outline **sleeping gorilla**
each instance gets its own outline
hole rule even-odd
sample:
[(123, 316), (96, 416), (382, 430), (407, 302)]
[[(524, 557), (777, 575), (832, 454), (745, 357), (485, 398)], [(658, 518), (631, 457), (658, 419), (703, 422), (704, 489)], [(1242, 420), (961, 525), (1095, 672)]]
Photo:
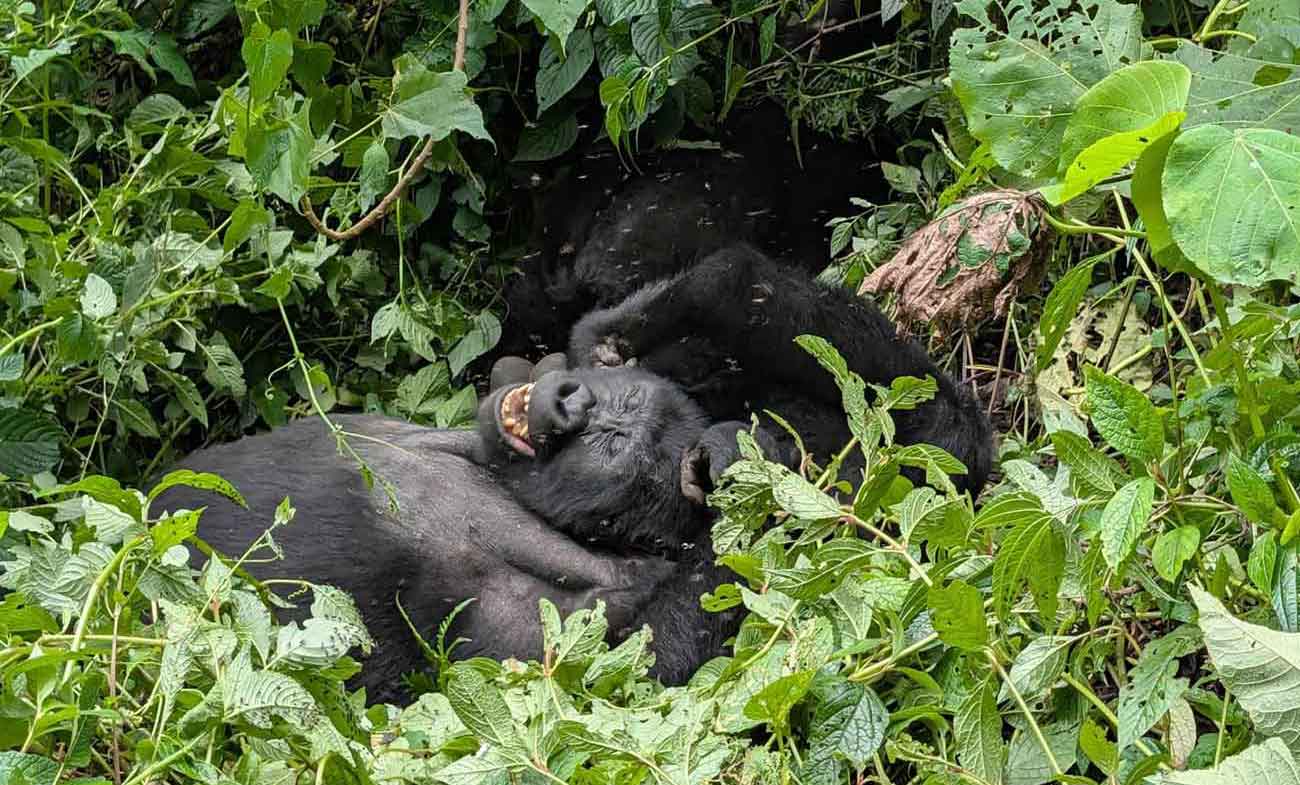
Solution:
[[(381, 491), (366, 491), (353, 462), (336, 454), (332, 432), (313, 419), (192, 455), (184, 467), (221, 474), (246, 495), (249, 511), (189, 489), (171, 489), (159, 501), (167, 509), (208, 504), (198, 535), (220, 552), (240, 554), (268, 523), (276, 504), (288, 494), (298, 508), (298, 521), (274, 534), (290, 560), (246, 565), (257, 578), (297, 577), (338, 586), (352, 594), (382, 651), (358, 677), (373, 699), (396, 700), (399, 674), (417, 668), (421, 656), (394, 601), (395, 595), (425, 634), (462, 599), (477, 596), (450, 631), (473, 641), (457, 654), (531, 658), (541, 654), (537, 599), (547, 597), (565, 614), (604, 599), (614, 640), (645, 624), (653, 626), (657, 676), (669, 683), (681, 683), (735, 631), (739, 613), (704, 613), (698, 597), (729, 577), (713, 560), (705, 495), (736, 456), (735, 432), (746, 424), (712, 417), (689, 394), (692, 388), (720, 410), (742, 412), (742, 391), (817, 431), (812, 443), (838, 448), (846, 438), (837, 390), (792, 339), (805, 331), (821, 334), (841, 349), (850, 366), (870, 382), (885, 383), (900, 375), (932, 375), (940, 382), (937, 398), (898, 423), (900, 441), (933, 441), (971, 467), (966, 486), (977, 492), (988, 472), (989, 428), (978, 411), (915, 345), (897, 339), (889, 322), (872, 307), (779, 268), (746, 247), (720, 251), (689, 273), (648, 287), (613, 309), (591, 313), (575, 328), (570, 357), (573, 367), (527, 378), (528, 365), (497, 364), (497, 388), (480, 406), (477, 432), (431, 429), (389, 419), (359, 416), (334, 417), (373, 472), (396, 485), (400, 510), (394, 518)], [(761, 429), (757, 439), (768, 455), (792, 461), (792, 453)], [(709, 344), (692, 365), (684, 356)], [(781, 410), (783, 400), (800, 411)]]

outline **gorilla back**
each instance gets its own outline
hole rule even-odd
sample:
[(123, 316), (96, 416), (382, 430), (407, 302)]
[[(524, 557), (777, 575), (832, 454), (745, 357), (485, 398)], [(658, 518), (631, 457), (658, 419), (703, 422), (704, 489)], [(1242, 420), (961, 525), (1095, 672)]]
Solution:
[[(485, 408), (489, 441), (472, 431), (438, 430), (378, 417), (337, 415), (333, 420), (352, 435), (349, 442), (375, 474), (396, 486), (397, 514), (382, 489), (367, 490), (354, 462), (338, 454), (332, 433), (315, 418), (193, 454), (182, 466), (223, 476), (244, 494), (248, 511), (218, 496), (189, 488), (171, 488), (157, 503), (166, 509), (208, 507), (201, 519), (198, 536), (225, 555), (238, 556), (270, 525), (275, 508), (286, 495), (298, 511), (294, 521), (273, 535), (287, 556), (284, 560), (245, 565), (256, 578), (297, 578), (334, 585), (352, 594), (379, 648), (358, 677), (372, 699), (395, 701), (400, 695), (398, 677), (422, 664), (418, 647), (397, 607), (397, 599), (424, 636), (463, 599), (478, 598), (458, 616), (450, 633), (471, 639), (456, 656), (541, 657), (538, 598), (548, 598), (565, 614), (604, 599), (612, 637), (621, 638), (646, 622), (654, 626), (657, 675), (669, 682), (686, 678), (707, 656), (717, 653), (735, 619), (703, 612), (697, 598), (725, 578), (711, 563), (706, 511), (685, 501), (675, 472), (680, 455), (641, 454), (620, 469), (629, 475), (617, 491), (600, 491), (611, 486), (569, 445), (529, 460), (493, 443), (498, 411)], [(684, 398), (667, 402), (656, 433), (644, 433), (658, 443), (691, 444), (703, 429), (700, 416)], [(533, 431), (558, 443), (577, 423), (550, 424), (537, 420)], [(604, 393), (591, 409), (607, 421), (614, 408)], [(640, 548), (626, 543), (693, 543), (690, 549)], [(645, 396), (675, 387), (644, 373), (651, 382)], [(612, 394), (623, 395), (627, 390), (611, 375), (602, 384)], [(575, 437), (572, 446), (591, 441)]]

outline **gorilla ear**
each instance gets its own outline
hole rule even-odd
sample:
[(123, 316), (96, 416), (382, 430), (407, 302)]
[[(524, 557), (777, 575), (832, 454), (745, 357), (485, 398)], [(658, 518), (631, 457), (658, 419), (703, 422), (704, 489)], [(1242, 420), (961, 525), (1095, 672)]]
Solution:
[(715, 488), (711, 472), (711, 461), (708, 449), (702, 443), (686, 448), (683, 452), (680, 464), (680, 487), (684, 497), (701, 506), (706, 506), (708, 494)]

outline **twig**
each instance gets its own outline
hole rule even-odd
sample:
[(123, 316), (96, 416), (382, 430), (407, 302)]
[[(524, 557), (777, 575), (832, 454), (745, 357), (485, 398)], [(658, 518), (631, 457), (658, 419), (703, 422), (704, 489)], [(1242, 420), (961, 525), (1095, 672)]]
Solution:
[[(338, 243), (355, 238), (380, 220), (397, 201), (421, 172), (433, 153), (436, 140), (429, 136), (420, 152), (402, 174), (394, 186), (373, 209), (346, 230), (335, 230), (326, 226), (316, 213), (308, 195), (302, 196), (301, 205), (304, 216), (317, 232)], [(469, 0), (460, 0), (456, 41), (454, 53), (453, 70), (464, 72)]]

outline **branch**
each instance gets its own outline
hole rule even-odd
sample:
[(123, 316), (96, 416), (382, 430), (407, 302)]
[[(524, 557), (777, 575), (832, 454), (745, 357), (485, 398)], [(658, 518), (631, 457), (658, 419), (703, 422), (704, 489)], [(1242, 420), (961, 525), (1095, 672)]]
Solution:
[[(433, 153), (435, 142), (431, 136), (426, 141), (420, 152), (401, 175), (395, 185), (371, 210), (352, 226), (342, 231), (331, 229), (324, 224), (315, 211), (309, 196), (305, 194), (301, 201), (301, 208), (307, 220), (317, 232), (338, 243), (355, 238), (381, 219), (421, 172)], [(459, 71), (464, 70), (469, 0), (460, 0), (453, 69)]]

